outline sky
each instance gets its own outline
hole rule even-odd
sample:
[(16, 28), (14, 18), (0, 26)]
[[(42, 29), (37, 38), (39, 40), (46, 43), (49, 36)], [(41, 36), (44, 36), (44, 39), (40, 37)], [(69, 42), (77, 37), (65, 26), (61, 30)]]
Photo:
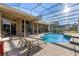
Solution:
[[(72, 24), (77, 23), (77, 22), (79, 15), (79, 9), (78, 11), (79, 7), (79, 4), (77, 3), (72, 4), (74, 3), (62, 3), (64, 4), (60, 3), (6, 3), (6, 5), (11, 7), (14, 8), (18, 9), (25, 12), (34, 16), (37, 16), (42, 15), (42, 20), (49, 22), (49, 23), (55, 21), (59, 21), (60, 24)], [(73, 21), (74, 21), (74, 22), (73, 23)]]

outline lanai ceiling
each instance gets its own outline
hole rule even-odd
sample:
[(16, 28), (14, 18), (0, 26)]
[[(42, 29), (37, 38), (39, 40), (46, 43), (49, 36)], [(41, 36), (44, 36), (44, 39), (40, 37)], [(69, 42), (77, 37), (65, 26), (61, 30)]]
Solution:
[(61, 24), (73, 24), (78, 22), (79, 12), (79, 3), (68, 3), (70, 4), (66, 3), (65, 4), (63, 3), (6, 3), (6, 5), (11, 7), (14, 8), (18, 9), (25, 12), (33, 15), (34, 16), (41, 16), (43, 21), (50, 22), (48, 23), (55, 21), (57, 21)]

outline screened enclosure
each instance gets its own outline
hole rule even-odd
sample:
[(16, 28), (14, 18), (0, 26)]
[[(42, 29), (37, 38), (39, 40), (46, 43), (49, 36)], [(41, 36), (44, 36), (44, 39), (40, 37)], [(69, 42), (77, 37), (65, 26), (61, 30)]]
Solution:
[[(43, 52), (45, 56), (46, 55), (76, 55), (77, 52), (79, 55), (79, 49), (76, 47), (79, 46), (78, 42), (79, 42), (79, 12), (79, 3), (6, 3), (2, 4), (1, 2), (0, 7), (0, 36), (1, 40), (6, 41), (7, 44), (5, 44), (5, 52), (7, 52), (8, 54), (9, 50), (7, 49), (12, 48), (10, 49), (11, 51), (9, 52), (14, 52), (10, 54), (13, 54), (18, 55), (17, 51), (18, 52), (21, 52), (16, 50), (16, 48), (20, 45), (23, 50), (27, 49), (27, 53), (25, 54), (24, 51), (20, 51), (25, 55), (29, 55), (29, 57), (32, 52), (33, 54), (31, 55), (42, 55)], [(16, 51), (12, 51), (14, 48)], [(37, 47), (39, 48), (35, 48), (35, 46)], [(49, 43), (50, 43), (50, 44), (46, 44)], [(54, 44), (51, 43), (56, 43)], [(65, 45), (64, 43), (65, 41)], [(61, 51), (62, 49), (62, 53)], [(34, 42), (36, 43), (33, 43)], [(41, 45), (42, 44), (44, 45)], [(32, 51), (33, 50), (35, 51)], [(36, 51), (37, 50), (39, 51)], [(40, 53), (37, 53), (38, 52)]]
[(4, 4), (6, 5), (13, 8), (20, 10), (26, 13), (30, 14), (34, 16), (39, 16), (43, 19), (40, 21), (45, 22), (49, 23), (47, 24), (52, 24), (56, 22), (58, 22), (58, 25), (61, 25), (58, 27), (62, 27), (63, 29), (61, 30), (67, 30), (71, 31), (69, 30), (77, 31), (78, 29), (78, 20), (79, 14), (79, 10), (78, 6), (79, 8), (79, 3), (6, 3), (8, 4)]

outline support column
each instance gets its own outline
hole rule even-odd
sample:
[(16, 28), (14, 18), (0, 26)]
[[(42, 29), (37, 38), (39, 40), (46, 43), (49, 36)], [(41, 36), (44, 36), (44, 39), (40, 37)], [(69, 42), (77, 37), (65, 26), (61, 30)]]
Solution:
[(16, 35), (19, 36), (23, 36), (22, 29), (22, 20), (17, 20), (16, 23)]
[(38, 19), (37, 21), (37, 35), (38, 33)]
[(40, 23), (38, 26), (38, 33), (40, 33)]
[(39, 27), (40, 32), (41, 34), (41, 23)]
[(44, 34), (45, 32), (45, 28), (46, 28), (44, 24), (43, 30), (44, 28)]
[(24, 37), (26, 37), (26, 23), (24, 19)]
[(48, 25), (48, 30), (50, 33), (51, 29), (51, 25)]
[(43, 32), (43, 24), (42, 26), (42, 34)]
[(42, 24), (41, 26), (41, 34), (42, 32)]
[(48, 32), (48, 25), (46, 25), (46, 32)]
[(46, 32), (46, 25), (44, 25), (44, 32)]
[(48, 24), (47, 26), (47, 33), (48, 31)]
[(22, 21), (20, 19), (18, 23), (19, 27), (18, 30), (19, 28), (19, 35), (22, 36), (23, 36), (22, 31)]
[(34, 34), (35, 29), (34, 25), (34, 21), (32, 24), (33, 24), (32, 29), (33, 30), (32, 33)]
[(41, 23), (40, 25), (40, 34), (41, 32)]
[(43, 26), (43, 34), (44, 32), (44, 24)]
[(11, 37), (11, 28), (12, 20), (12, 16), (10, 19), (10, 39)]
[(2, 26), (1, 22), (2, 18), (0, 13), (0, 41), (1, 39), (1, 24)]
[(79, 16), (78, 18), (78, 23), (77, 28), (79, 34)]
[(43, 34), (44, 32), (44, 24), (43, 26)]

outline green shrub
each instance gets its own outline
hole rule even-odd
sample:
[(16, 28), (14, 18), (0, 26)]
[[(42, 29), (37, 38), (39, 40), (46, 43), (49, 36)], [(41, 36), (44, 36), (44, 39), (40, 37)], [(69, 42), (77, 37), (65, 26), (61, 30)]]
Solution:
[(54, 28), (50, 31), (53, 33), (63, 33), (63, 30), (60, 28)]

